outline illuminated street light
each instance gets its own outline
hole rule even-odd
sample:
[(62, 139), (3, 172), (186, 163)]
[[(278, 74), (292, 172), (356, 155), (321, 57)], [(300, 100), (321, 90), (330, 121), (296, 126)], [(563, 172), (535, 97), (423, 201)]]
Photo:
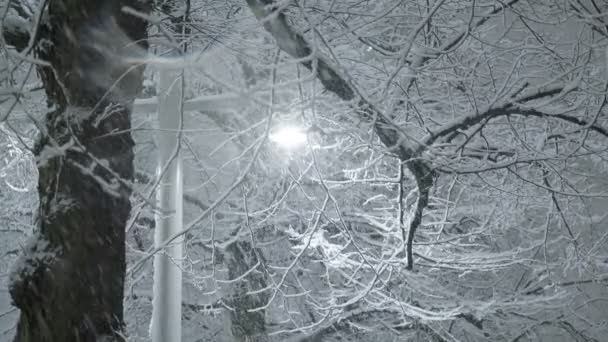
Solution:
[(278, 129), (273, 133), (269, 134), (269, 139), (281, 147), (288, 149), (292, 149), (302, 145), (307, 142), (307, 135), (305, 131), (299, 128), (291, 126), (286, 126)]

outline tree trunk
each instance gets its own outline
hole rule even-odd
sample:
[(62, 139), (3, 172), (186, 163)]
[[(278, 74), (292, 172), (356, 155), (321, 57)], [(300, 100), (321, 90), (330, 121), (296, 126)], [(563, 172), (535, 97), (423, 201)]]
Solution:
[[(11, 274), (10, 292), (16, 306), (21, 310), (15, 341), (69, 342), (74, 341), (123, 341), (123, 286), (125, 274), (125, 225), (130, 213), (131, 180), (133, 176), (133, 142), (130, 132), (130, 113), (133, 100), (140, 90), (143, 67), (133, 67), (111, 53), (121, 55), (137, 49), (144, 52), (147, 26), (145, 22), (123, 12), (122, 8), (127, 5), (138, 11), (148, 11), (148, 5), (136, 0), (49, 0), (46, 21), (39, 29), (36, 51), (39, 59), (47, 61), (51, 67), (38, 66), (38, 71), (43, 81), (51, 109), (41, 127), (41, 137), (35, 150), (38, 160), (40, 206), (38, 216), (38, 230)], [(138, 41), (138, 45), (125, 46), (130, 41)]]

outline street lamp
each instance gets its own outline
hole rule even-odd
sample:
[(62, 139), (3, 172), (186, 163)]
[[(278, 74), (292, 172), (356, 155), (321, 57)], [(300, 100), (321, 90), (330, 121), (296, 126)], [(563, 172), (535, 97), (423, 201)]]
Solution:
[(295, 126), (284, 126), (277, 128), (274, 132), (269, 134), (269, 139), (280, 147), (290, 150), (299, 147), (307, 142), (307, 136), (306, 131), (302, 129)]

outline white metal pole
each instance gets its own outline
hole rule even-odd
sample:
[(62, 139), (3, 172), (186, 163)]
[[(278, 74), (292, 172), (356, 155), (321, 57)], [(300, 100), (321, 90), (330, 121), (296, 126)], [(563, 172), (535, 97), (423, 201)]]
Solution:
[[(182, 125), (182, 73), (177, 71), (161, 70), (159, 74), (158, 97), (158, 113), (159, 131), (158, 135), (159, 149), (159, 163), (158, 172), (162, 172), (157, 198), (160, 211), (156, 217), (155, 240), (155, 246), (159, 247), (164, 245), (169, 237), (182, 230), (183, 214), (183, 180), (181, 159), (179, 151), (179, 131)], [(181, 342), (181, 322), (182, 280), (181, 265), (183, 250), (183, 239), (179, 238), (174, 241), (163, 250), (154, 256), (153, 311), (150, 331), (152, 342)]]

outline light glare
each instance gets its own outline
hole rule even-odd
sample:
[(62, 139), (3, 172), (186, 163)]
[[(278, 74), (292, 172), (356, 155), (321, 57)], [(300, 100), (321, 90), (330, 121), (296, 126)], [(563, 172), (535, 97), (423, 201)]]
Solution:
[(270, 134), (269, 137), (271, 141), (282, 147), (290, 149), (306, 143), (307, 139), (306, 133), (300, 129), (295, 127), (282, 127), (275, 132)]

